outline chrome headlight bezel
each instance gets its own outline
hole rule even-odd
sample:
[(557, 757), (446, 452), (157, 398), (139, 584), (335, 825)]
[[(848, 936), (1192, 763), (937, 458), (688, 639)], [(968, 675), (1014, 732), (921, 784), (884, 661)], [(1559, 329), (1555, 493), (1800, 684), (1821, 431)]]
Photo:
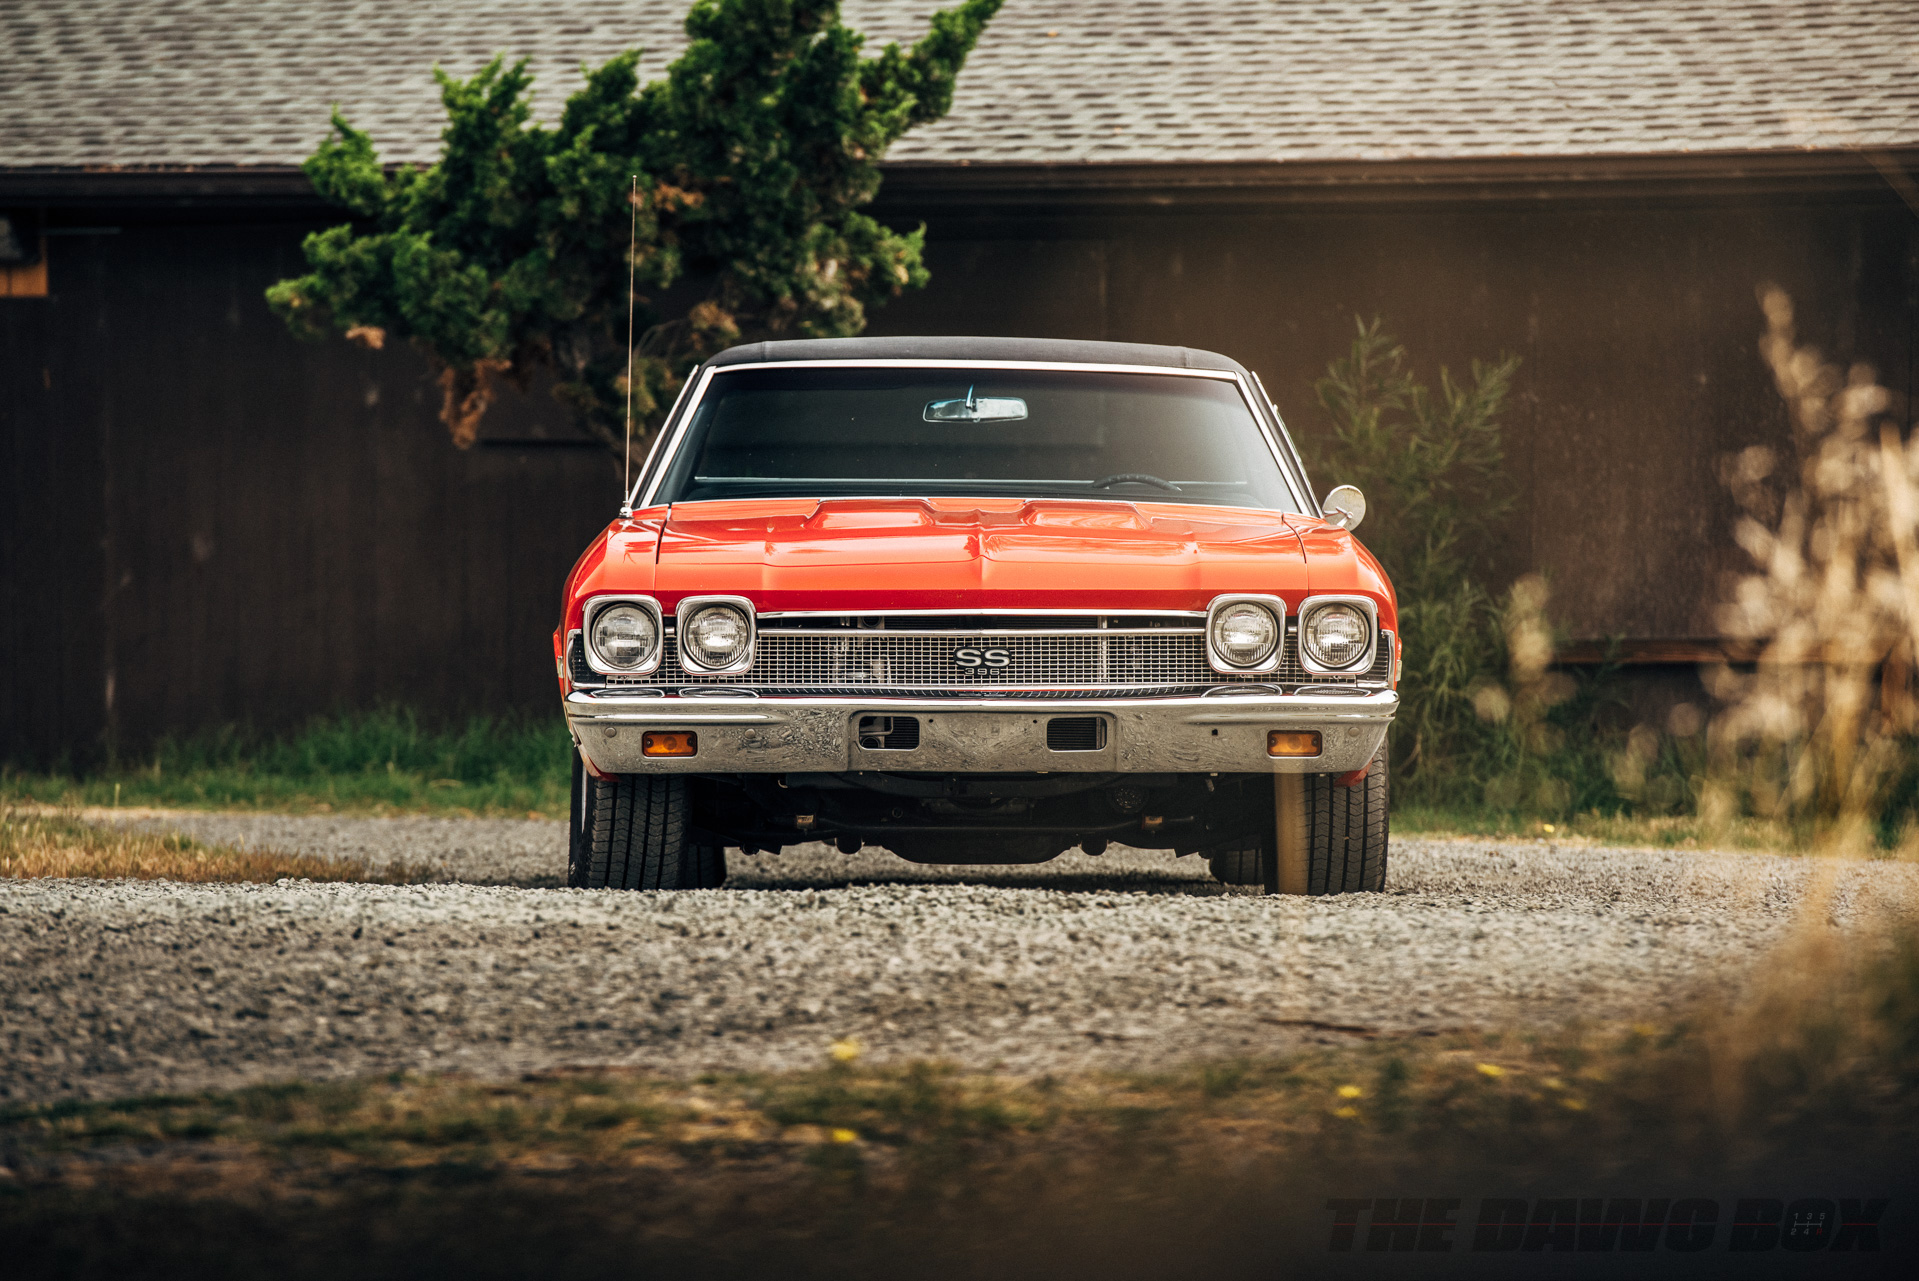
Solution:
[[(664, 631), (662, 610), (656, 599), (644, 595), (609, 594), (590, 597), (584, 604), (581, 630), (585, 661), (590, 669), (599, 674), (623, 676), (648, 674), (658, 669), (664, 652)], [(629, 666), (615, 665), (602, 656), (594, 641), (595, 628), (602, 614), (618, 605), (635, 607), (650, 617), (655, 635), (650, 651), (639, 663)]]
[[(1230, 594), (1217, 597), (1209, 604), (1205, 624), (1205, 644), (1209, 663), (1216, 672), (1227, 675), (1252, 675), (1270, 673), (1279, 667), (1284, 658), (1286, 624), (1288, 613), (1284, 600), (1278, 596), (1262, 594)], [(1270, 616), (1274, 626), (1274, 637), (1270, 650), (1256, 662), (1243, 665), (1234, 661), (1222, 651), (1217, 641), (1216, 626), (1226, 611), (1243, 604), (1263, 608)]]
[[(1369, 670), (1375, 660), (1380, 639), (1377, 604), (1372, 598), (1359, 595), (1324, 595), (1306, 598), (1299, 609), (1297, 642), (1299, 659), (1303, 670), (1320, 675), (1351, 675)], [(1314, 654), (1310, 642), (1311, 628), (1316, 612), (1333, 605), (1343, 605), (1357, 609), (1365, 619), (1368, 630), (1367, 644), (1358, 658), (1344, 665), (1334, 666), (1325, 663)]]
[[(756, 658), (757, 640), (756, 610), (751, 600), (738, 596), (701, 596), (685, 598), (677, 605), (675, 629), (676, 647), (680, 666), (691, 675), (724, 675), (741, 673), (751, 668)], [(729, 608), (742, 615), (746, 629), (746, 640), (741, 652), (736, 658), (722, 665), (709, 666), (699, 660), (688, 643), (689, 629), (699, 613), (715, 607)]]

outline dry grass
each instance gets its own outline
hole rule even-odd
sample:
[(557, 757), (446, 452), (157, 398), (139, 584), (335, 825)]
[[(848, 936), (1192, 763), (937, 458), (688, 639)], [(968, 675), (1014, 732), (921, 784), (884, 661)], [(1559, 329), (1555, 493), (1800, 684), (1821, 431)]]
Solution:
[(944, 1064), (836, 1065), (798, 1073), (709, 1076), (688, 1080), (612, 1070), (536, 1074), (504, 1084), (446, 1075), (265, 1086), (228, 1093), (22, 1109), (0, 1119), (0, 1134), (17, 1153), (60, 1158), (127, 1144), (190, 1159), (201, 1142), (217, 1142), (227, 1160), (250, 1169), (246, 1183), (296, 1193), (321, 1169), (329, 1181), (355, 1170), (386, 1173), (454, 1164), (506, 1170), (547, 1166), (671, 1170), (684, 1179), (715, 1179), (746, 1168), (788, 1167), (794, 1174), (825, 1160), (860, 1165), (869, 1177), (903, 1187), (918, 1179), (929, 1156), (965, 1148), (970, 1180), (983, 1184), (1042, 1156), (1092, 1168), (1142, 1143), (1159, 1154), (1160, 1171), (1201, 1175), (1221, 1160), (1268, 1162), (1336, 1152), (1349, 1159), (1472, 1145), (1550, 1147), (1621, 1137), (1616, 1113), (1648, 1088), (1665, 1095), (1676, 1061), (1695, 1071), (1696, 1033), (1644, 1026), (1596, 1029), (1547, 1038), (1476, 1034), (1363, 1042), (1286, 1059), (1229, 1059), (1158, 1075), (1091, 1073), (1031, 1078), (965, 1073)]
[(1699, 812), (1714, 824), (1746, 813), (1792, 826), (1819, 847), (1858, 852), (1886, 842), (1904, 781), (1910, 785), (1919, 720), (1912, 675), (1919, 664), (1919, 440), (1906, 438), (1894, 398), (1864, 363), (1844, 368), (1798, 338), (1793, 305), (1785, 292), (1768, 285), (1760, 294), (1768, 325), (1759, 345), (1794, 424), (1791, 455), (1754, 445), (1726, 462), (1725, 478), (1744, 512), (1735, 537), (1754, 563), (1720, 612), (1722, 633), (1765, 645), (1754, 671), (1745, 676), (1724, 668), (1707, 672), (1709, 687), (1724, 707), (1713, 719), (1711, 760)]
[(9, 807), (0, 810), (0, 878), (42, 877), (269, 883), (284, 878), (320, 881), (403, 883), (415, 879), (402, 867), (373, 872), (361, 864), (303, 855), (202, 844), (187, 837), (88, 823), (71, 814)]

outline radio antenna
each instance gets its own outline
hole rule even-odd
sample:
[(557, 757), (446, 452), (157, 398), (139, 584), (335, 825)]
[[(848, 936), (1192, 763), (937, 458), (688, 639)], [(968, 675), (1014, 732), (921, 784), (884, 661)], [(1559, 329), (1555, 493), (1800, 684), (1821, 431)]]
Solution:
[(630, 223), (628, 301), (628, 327), (626, 361), (625, 443), (623, 454), (623, 487), (620, 514), (622, 518), (630, 517), (632, 511), (631, 498), (630, 460), (632, 437), (634, 352), (634, 310), (637, 233), (637, 174), (633, 174), (629, 201)]

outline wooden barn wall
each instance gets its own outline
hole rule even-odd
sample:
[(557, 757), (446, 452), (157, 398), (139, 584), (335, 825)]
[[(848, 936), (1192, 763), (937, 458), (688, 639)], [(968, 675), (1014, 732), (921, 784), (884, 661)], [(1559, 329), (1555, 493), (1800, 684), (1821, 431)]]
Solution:
[[(139, 225), (126, 220), (117, 234), (55, 239), (48, 300), (1, 300), (9, 510), (0, 520), (5, 552), (5, 677), (0, 692), (0, 757), (31, 760), (138, 750), (158, 735), (238, 722), (274, 729), (332, 709), (402, 701), (432, 713), (527, 711), (553, 703), (550, 641), (563, 575), (618, 502), (619, 477), (604, 450), (552, 448), (453, 450), (435, 418), (437, 392), (421, 359), (401, 346), (374, 353), (343, 343), (298, 343), (266, 309), (262, 290), (299, 267), (300, 229), (277, 225)], [(489, 423), (495, 434), (569, 433), (562, 414), (531, 398)]]
[[(0, 300), (0, 665), (0, 758), (26, 762), (138, 750), (157, 736), (238, 721), (276, 728), (333, 708), (405, 701), (432, 715), (539, 711), (553, 705), (548, 641), (562, 575), (617, 501), (617, 477), (604, 453), (560, 446), (451, 448), (435, 419), (436, 389), (412, 352), (295, 342), (266, 310), (261, 291), (299, 266), (300, 224), (246, 219), (184, 223), (92, 214), (120, 231), (52, 240), (50, 298)], [(1355, 314), (1385, 318), (1427, 377), (1509, 349), (1524, 359), (1508, 422), (1512, 463), (1527, 497), (1513, 527), (1508, 567), (1552, 574), (1556, 613), (1575, 637), (1710, 636), (1719, 578), (1738, 564), (1717, 461), (1747, 443), (1783, 441), (1786, 420), (1757, 357), (1756, 284), (1772, 279), (1795, 295), (1804, 334), (1836, 354), (1873, 361), (1893, 387), (1912, 387), (1915, 219), (1894, 201), (1726, 206), (1251, 212), (1058, 219), (917, 211), (928, 220), (932, 288), (875, 313), (869, 333), (995, 333), (1173, 342), (1227, 351), (1260, 371), (1296, 432), (1324, 431), (1311, 383), (1349, 343)], [(486, 425), (492, 437), (565, 439), (571, 433), (558, 406), (538, 394), (509, 398)]]
[[(1845, 361), (1868, 360), (1896, 391), (1912, 389), (1919, 219), (1890, 196), (1880, 202), (1749, 206), (1390, 210), (1201, 216), (1171, 214), (1072, 225), (1020, 216), (931, 225), (932, 288), (878, 312), (868, 332), (1006, 332), (1192, 345), (1231, 354), (1259, 373), (1293, 431), (1304, 439), (1330, 431), (1312, 385), (1351, 344), (1356, 317), (1379, 317), (1405, 344), (1424, 380), (1509, 351), (1523, 358), (1505, 420), (1510, 462), (1523, 495), (1506, 550), (1508, 572), (1542, 569), (1551, 577), (1554, 616), (1576, 639), (1713, 637), (1721, 580), (1743, 562), (1729, 534), (1737, 514), (1717, 474), (1721, 458), (1752, 443), (1787, 444), (1786, 412), (1758, 355), (1760, 282), (1776, 282), (1795, 298), (1801, 336)], [(1314, 476), (1323, 493), (1339, 475)]]

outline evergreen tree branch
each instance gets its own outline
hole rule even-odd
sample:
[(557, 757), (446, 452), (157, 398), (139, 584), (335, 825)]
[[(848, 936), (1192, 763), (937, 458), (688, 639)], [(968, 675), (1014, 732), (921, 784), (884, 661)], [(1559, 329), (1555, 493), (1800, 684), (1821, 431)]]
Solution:
[(355, 219), (307, 238), (308, 272), (269, 288), (270, 304), (303, 339), (343, 334), (374, 347), (399, 336), (425, 352), (441, 373), (444, 422), (457, 445), (470, 444), (502, 378), (524, 384), (536, 371), (551, 371), (555, 392), (586, 432), (618, 449), (627, 391), (625, 324), (629, 216), (638, 224), (631, 269), (644, 294), (644, 335), (633, 363), (633, 402), (641, 435), (655, 427), (689, 369), (725, 345), (747, 338), (857, 334), (870, 308), (926, 282), (922, 231), (896, 233), (860, 210), (877, 194), (884, 151), (909, 129), (946, 114), (960, 69), (1002, 0), (969, 0), (935, 15), (919, 43), (863, 58), (863, 36), (841, 22), (838, 0), (696, 0), (685, 19), (690, 43), (661, 80), (640, 84), (636, 49), (589, 69), (552, 129), (532, 122), (528, 63), (499, 57), (465, 80), (435, 69), (447, 118), (439, 160), (423, 169), (383, 166), (371, 138), (334, 112), (332, 132), (304, 166), (317, 191)]

